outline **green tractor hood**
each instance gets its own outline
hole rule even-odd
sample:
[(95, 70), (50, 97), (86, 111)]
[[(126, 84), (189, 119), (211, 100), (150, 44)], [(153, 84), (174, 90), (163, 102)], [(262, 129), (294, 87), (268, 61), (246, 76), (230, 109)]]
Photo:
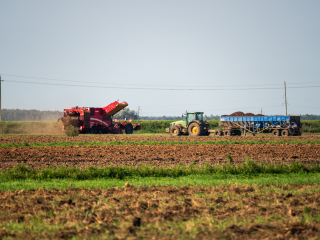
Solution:
[(172, 126), (176, 124), (180, 124), (184, 126), (184, 127), (188, 127), (185, 125), (187, 125), (185, 120), (181, 120), (179, 121), (178, 121), (170, 123), (171, 127)]

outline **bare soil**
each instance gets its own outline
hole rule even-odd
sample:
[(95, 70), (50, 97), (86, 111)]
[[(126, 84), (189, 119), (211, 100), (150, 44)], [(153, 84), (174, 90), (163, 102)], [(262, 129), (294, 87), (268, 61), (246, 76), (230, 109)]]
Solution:
[[(0, 191), (0, 224), (4, 227), (0, 228), (0, 238), (31, 239), (69, 239), (74, 237), (90, 239), (211, 239), (214, 235), (214, 239), (320, 239), (320, 227), (316, 220), (319, 215), (320, 197), (318, 186), (297, 186), (293, 185), (284, 187), (266, 186), (255, 186), (239, 187), (235, 185), (227, 187), (222, 186), (205, 188), (201, 187), (135, 187), (127, 183), (123, 187), (106, 189), (83, 189), (69, 188), (65, 190), (52, 189), (48, 190), (39, 189), (35, 190), (7, 192)], [(18, 230), (14, 230), (13, 226), (17, 226)]]
[(175, 165), (179, 163), (186, 164), (194, 163), (201, 164), (207, 162), (211, 164), (226, 163), (228, 161), (225, 155), (227, 153), (231, 155), (235, 163), (242, 163), (245, 157), (249, 157), (254, 160), (259, 160), (267, 162), (273, 162), (290, 163), (294, 161), (300, 161), (307, 165), (313, 162), (320, 163), (320, 144), (273, 144), (233, 145), (228, 145), (154, 145), (96, 146), (49, 147), (4, 147), (0, 148), (0, 153), (1, 159), (0, 170), (11, 168), (18, 164), (24, 163), (31, 166), (41, 168), (49, 166), (56, 166), (60, 165), (84, 167), (91, 166), (104, 166), (111, 164), (116, 166), (127, 165), (156, 164), (160, 166)]
[(315, 140), (320, 140), (320, 135), (309, 134), (311, 135), (296, 136), (284, 137), (273, 137), (269, 135), (265, 136), (252, 136), (242, 137), (244, 136), (214, 137), (213, 135), (206, 137), (187, 137), (179, 136), (181, 137), (161, 136), (156, 136), (130, 135), (124, 135), (126, 136), (118, 135), (108, 135), (100, 136), (102, 135), (90, 136), (85, 136), (81, 135), (76, 137), (64, 137), (42, 136), (32, 136), (20, 137), (16, 136), (8, 137), (0, 137), (0, 144), (9, 143), (20, 143), (24, 142), (31, 143), (38, 143), (65, 142), (98, 142), (96, 141), (104, 142), (108, 142), (117, 141), (121, 142), (134, 141), (155, 141), (162, 142), (166, 141), (170, 142), (179, 141), (187, 142), (200, 141), (217, 141), (221, 140), (240, 141), (256, 141), (260, 140), (265, 141), (274, 141), (285, 140), (289, 141), (308, 140), (312, 141)]

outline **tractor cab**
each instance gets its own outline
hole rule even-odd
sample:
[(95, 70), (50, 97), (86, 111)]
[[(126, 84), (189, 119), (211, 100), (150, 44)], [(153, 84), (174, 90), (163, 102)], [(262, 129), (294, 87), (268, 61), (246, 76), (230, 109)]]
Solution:
[(186, 120), (187, 124), (185, 125), (189, 125), (192, 122), (196, 120), (201, 122), (202, 124), (203, 122), (203, 112), (187, 112), (186, 115)]

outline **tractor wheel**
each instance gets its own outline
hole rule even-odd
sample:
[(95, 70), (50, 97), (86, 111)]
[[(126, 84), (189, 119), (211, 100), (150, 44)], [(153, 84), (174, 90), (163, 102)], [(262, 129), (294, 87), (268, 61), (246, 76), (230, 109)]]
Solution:
[(207, 136), (211, 135), (210, 134), (210, 133), (211, 132), (207, 131), (202, 135)]
[(275, 136), (280, 136), (280, 131), (277, 129), (276, 129), (272, 131), (272, 135)]
[(224, 132), (224, 136), (231, 136), (232, 133), (231, 130), (225, 130)]
[(201, 134), (202, 130), (201, 126), (197, 123), (191, 123), (188, 128), (188, 131), (189, 135), (194, 136), (199, 136)]
[(281, 136), (290, 136), (290, 134), (288, 130), (286, 129), (281, 131)]
[(177, 136), (181, 135), (181, 133), (180, 129), (176, 126), (172, 126), (170, 129), (170, 135), (173, 136)]
[(127, 123), (125, 126), (125, 133), (128, 134), (132, 134), (133, 132), (133, 127), (131, 123)]

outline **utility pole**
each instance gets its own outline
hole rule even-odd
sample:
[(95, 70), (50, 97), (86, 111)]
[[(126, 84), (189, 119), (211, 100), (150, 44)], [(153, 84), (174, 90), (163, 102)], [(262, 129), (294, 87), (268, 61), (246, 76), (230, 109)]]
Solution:
[(138, 108), (138, 121), (139, 119), (140, 107), (139, 105)]
[(1, 78), (1, 74), (0, 77), (0, 123), (1, 121), (1, 80), (2, 82)]
[(261, 109), (261, 116), (262, 114), (262, 107)]
[(284, 90), (285, 104), (285, 114), (287, 117), (287, 104), (286, 91), (286, 82), (284, 82)]

